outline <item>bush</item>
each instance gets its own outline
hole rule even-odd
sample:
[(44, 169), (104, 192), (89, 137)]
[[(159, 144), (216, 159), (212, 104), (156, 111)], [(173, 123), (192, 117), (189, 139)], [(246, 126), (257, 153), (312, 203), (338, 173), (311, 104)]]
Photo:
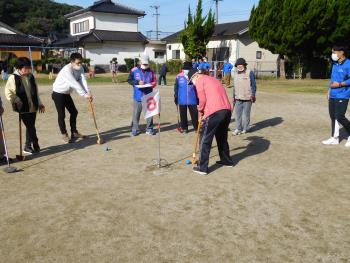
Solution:
[(130, 58), (125, 58), (124, 60), (126, 64), (127, 71), (131, 71), (131, 70), (139, 60), (137, 57), (136, 59)]
[(182, 60), (177, 60), (173, 59), (175, 60), (169, 60), (166, 62), (169, 72), (174, 74), (178, 74), (182, 70), (183, 64)]
[(126, 65), (119, 65), (118, 67), (118, 71), (124, 73), (128, 72), (127, 67)]

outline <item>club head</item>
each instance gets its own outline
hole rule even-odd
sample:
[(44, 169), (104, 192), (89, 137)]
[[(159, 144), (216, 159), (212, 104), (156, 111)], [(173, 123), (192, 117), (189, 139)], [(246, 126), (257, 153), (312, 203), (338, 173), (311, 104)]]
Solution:
[(9, 167), (11, 166), (4, 168), (4, 172), (9, 173), (15, 173), (19, 171), (16, 167), (11, 167), (13, 166)]
[(197, 165), (198, 163), (198, 159), (195, 157), (193, 157), (191, 161), (191, 162), (193, 165)]
[(21, 155), (16, 155), (17, 162), (18, 161), (24, 161), (25, 160), (25, 156)]

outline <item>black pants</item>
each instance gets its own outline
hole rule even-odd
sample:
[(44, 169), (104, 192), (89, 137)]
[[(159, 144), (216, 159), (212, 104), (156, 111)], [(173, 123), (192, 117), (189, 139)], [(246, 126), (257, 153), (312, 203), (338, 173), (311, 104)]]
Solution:
[(166, 76), (167, 75), (160, 75), (159, 77), (158, 84), (161, 85), (162, 81), (163, 79), (164, 81), (164, 85), (167, 85)]
[(32, 113), (24, 113), (20, 114), (20, 117), (26, 128), (26, 138), (25, 147), (31, 147), (33, 143), (33, 146), (38, 145), (38, 137), (37, 137), (35, 124), (36, 120), (36, 112)]
[(347, 109), (349, 100), (345, 99), (329, 99), (329, 112), (332, 123), (332, 136), (334, 136), (335, 122), (336, 120), (342, 125), (349, 135), (350, 135), (350, 122), (345, 116)]
[(228, 128), (230, 123), (231, 117), (231, 110), (221, 110), (209, 116), (203, 123), (201, 131), (200, 145), (199, 168), (202, 171), (208, 172), (208, 168), (210, 152), (214, 136), (215, 136), (219, 153), (220, 159), (223, 163), (232, 163), (229, 147), (228, 141)]
[(77, 132), (76, 123), (78, 112), (70, 95), (71, 94), (64, 94), (53, 92), (52, 94), (52, 98), (55, 104), (58, 115), (58, 122), (60, 130), (62, 134), (66, 134), (67, 133), (65, 121), (65, 109), (67, 109), (70, 114), (70, 122), (71, 132), (73, 133)]
[(197, 131), (198, 127), (198, 113), (197, 106), (195, 105), (179, 105), (180, 116), (181, 124), (181, 128), (186, 131), (188, 130), (188, 124), (187, 111), (187, 107), (189, 110), (193, 126), (196, 131)]

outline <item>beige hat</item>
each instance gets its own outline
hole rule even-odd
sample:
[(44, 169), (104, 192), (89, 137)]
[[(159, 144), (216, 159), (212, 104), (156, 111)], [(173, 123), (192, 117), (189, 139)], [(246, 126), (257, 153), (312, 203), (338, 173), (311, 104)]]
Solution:
[(147, 55), (142, 55), (141, 58), (141, 64), (144, 65), (149, 65), (149, 56)]

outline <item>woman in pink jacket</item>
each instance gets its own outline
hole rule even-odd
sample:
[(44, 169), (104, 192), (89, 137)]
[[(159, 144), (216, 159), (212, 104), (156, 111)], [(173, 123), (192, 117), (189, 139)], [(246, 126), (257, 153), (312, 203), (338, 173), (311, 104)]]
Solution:
[(217, 143), (220, 159), (216, 164), (233, 167), (233, 162), (230, 157), (230, 153), (228, 141), (228, 129), (231, 118), (231, 106), (224, 87), (216, 78), (192, 71), (189, 75), (189, 79), (191, 79), (196, 88), (199, 100), (198, 111), (203, 121), (200, 140), (200, 153), (198, 166), (193, 168), (194, 172), (204, 175), (208, 174), (208, 166), (211, 147), (214, 136), (215, 136)]

